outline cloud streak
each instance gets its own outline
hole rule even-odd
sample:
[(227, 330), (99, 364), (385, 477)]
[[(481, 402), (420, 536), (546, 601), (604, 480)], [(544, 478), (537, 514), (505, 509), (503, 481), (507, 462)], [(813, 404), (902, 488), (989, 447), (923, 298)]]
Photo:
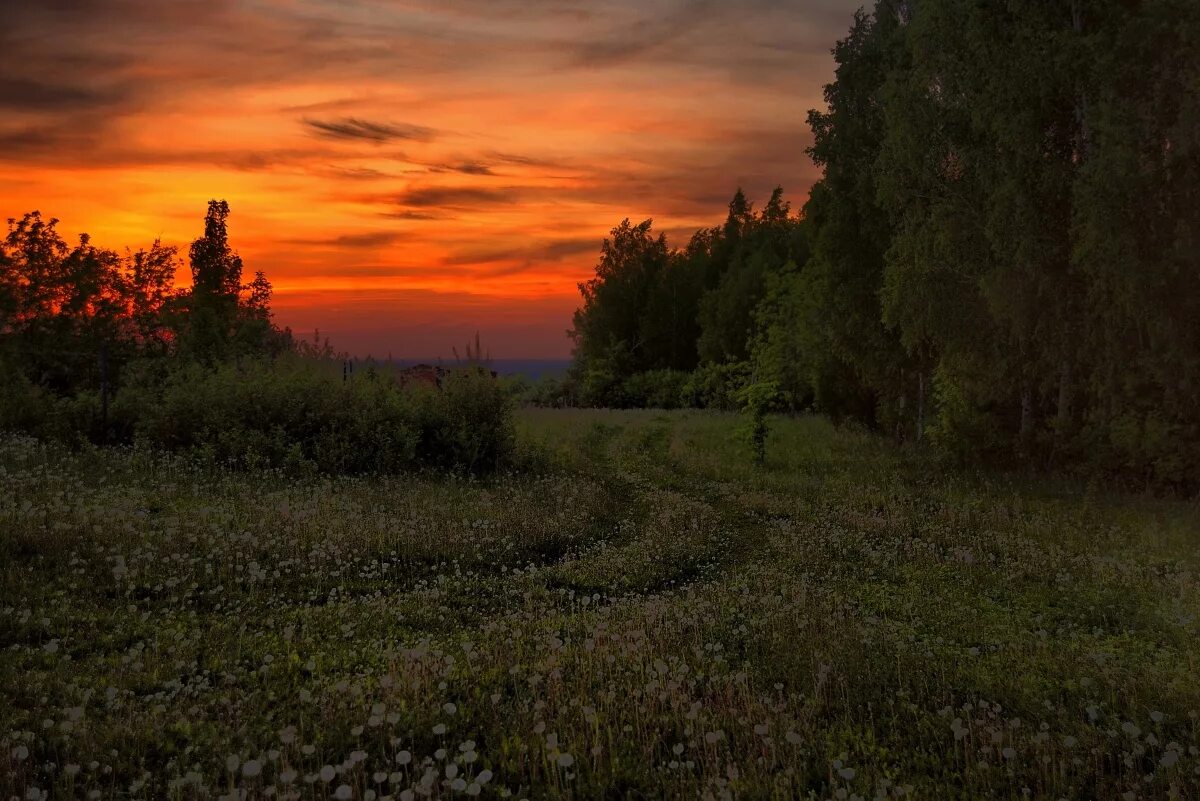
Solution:
[(326, 120), (306, 119), (302, 122), (313, 133), (322, 138), (338, 140), (357, 140), (378, 143), (384, 143), (399, 140), (426, 142), (434, 139), (435, 131), (431, 128), (418, 125), (385, 123), (348, 117), (340, 120)]

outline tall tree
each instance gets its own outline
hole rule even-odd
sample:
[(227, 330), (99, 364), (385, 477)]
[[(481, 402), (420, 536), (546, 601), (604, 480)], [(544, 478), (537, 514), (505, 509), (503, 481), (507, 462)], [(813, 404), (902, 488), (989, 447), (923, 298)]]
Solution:
[(569, 333), (573, 340), (574, 370), (589, 403), (620, 405), (620, 386), (624, 377), (655, 367), (652, 354), (662, 346), (654, 341), (655, 328), (647, 325), (646, 310), (670, 258), (665, 236), (653, 236), (651, 219), (634, 226), (627, 218), (603, 242), (595, 277), (579, 285), (583, 300), (583, 306), (574, 313), (574, 325)]
[(242, 260), (228, 243), (229, 204), (223, 200), (213, 200), (209, 202), (204, 224), (204, 234), (190, 245), (189, 258), (193, 282), (189, 297), (186, 334), (182, 345), (190, 357), (203, 362), (211, 362), (230, 356), (238, 315), (239, 295), (241, 291)]

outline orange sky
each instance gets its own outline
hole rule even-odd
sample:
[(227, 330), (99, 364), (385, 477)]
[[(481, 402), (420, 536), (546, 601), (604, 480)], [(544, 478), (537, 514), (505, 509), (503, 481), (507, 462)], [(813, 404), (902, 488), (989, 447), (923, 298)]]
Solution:
[(318, 326), (339, 347), (363, 355), (443, 356), (478, 329), (496, 357), (562, 357), (570, 351), (565, 333), (579, 298), (575, 284), (592, 274), (602, 237), (623, 218), (653, 218), (678, 246), (697, 227), (716, 223), (739, 184), (759, 203), (780, 183), (798, 206), (817, 173), (803, 152), (810, 139), (805, 119), (833, 72), (829, 50), (851, 23), (853, 0), (253, 0), (43, 0), (5, 4), (0, 36), (0, 217), (36, 209), (59, 218), (65, 235), (87, 231), (103, 247), (146, 246), (156, 237), (182, 246), (198, 235), (207, 199), (226, 198), (232, 207), (231, 238), (250, 271), (263, 269), (274, 284), (277, 321), (305, 334)]

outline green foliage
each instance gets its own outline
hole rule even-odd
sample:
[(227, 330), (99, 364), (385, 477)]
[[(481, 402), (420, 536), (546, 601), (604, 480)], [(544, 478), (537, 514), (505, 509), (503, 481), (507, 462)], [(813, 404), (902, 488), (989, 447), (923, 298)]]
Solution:
[(586, 403), (616, 405), (620, 384), (625, 376), (653, 366), (654, 353), (662, 345), (651, 337), (646, 324), (646, 311), (655, 288), (670, 259), (665, 236), (653, 237), (651, 220), (647, 220), (635, 226), (627, 218), (603, 241), (601, 258), (594, 278), (580, 285), (584, 303), (574, 316), (574, 326), (570, 333), (574, 341), (574, 366)]
[(423, 387), (416, 390), (416, 457), (421, 464), (451, 469), (464, 469), (470, 473), (491, 472), (505, 464), (513, 449), (513, 429), (511, 419), (511, 399), (487, 370), (472, 366), (449, 371), (439, 389)]
[(532, 382), (522, 377), (510, 380), (510, 393), (517, 404), (537, 407), (560, 408), (574, 405), (575, 391), (574, 381), (568, 376), (544, 375)]
[(371, 377), (344, 383), (331, 366), (296, 359), (274, 361), (258, 360), (225, 364), (210, 368), (192, 364), (170, 376), (163, 387), (123, 386), (115, 407), (132, 413), (136, 442), (148, 448), (192, 452), (212, 462), (246, 468), (268, 467), (315, 470), (327, 473), (390, 472), (416, 465), (417, 430), (414, 425), (415, 411), (395, 386)]
[[(807, 258), (800, 220), (792, 215), (781, 189), (776, 189), (762, 211), (757, 213), (740, 189), (731, 202), (724, 225), (698, 231), (683, 250), (670, 250), (664, 237), (653, 237), (649, 220), (635, 227), (626, 219), (605, 242), (595, 278), (580, 286), (584, 303), (575, 316), (573, 375), (579, 384), (581, 401), (587, 405), (617, 407), (646, 404), (643, 374), (661, 371), (691, 371), (700, 365), (747, 361), (758, 323), (755, 309), (775, 274)], [(667, 403), (664, 393), (657, 393), (653, 404)]]
[[(575, 371), (583, 403), (608, 406), (646, 405), (643, 374), (659, 368), (695, 369), (683, 392), (684, 405), (736, 409), (733, 393), (749, 373), (778, 385), (784, 407), (858, 420), (903, 440), (926, 438), (959, 461), (1023, 462), (1041, 466), (1079, 465), (1155, 486), (1200, 487), (1200, 330), (1200, 195), (1200, 43), (1200, 6), (1179, 0), (1138, 3), (965, 3), (956, 0), (882, 1), (855, 15), (849, 34), (835, 46), (836, 78), (825, 90), (826, 108), (811, 112), (812, 158), (824, 171), (797, 219), (777, 191), (760, 214), (739, 190), (722, 225), (698, 231), (683, 250), (671, 251), (644, 226), (616, 228), (577, 318)], [(664, 354), (658, 344), (694, 334), (694, 364)], [(693, 327), (679, 325), (679, 309), (692, 309)], [(678, 276), (665, 303), (662, 275)]]
[(773, 381), (758, 381), (746, 385), (734, 393), (734, 399), (740, 404), (743, 420), (739, 428), (739, 434), (752, 451), (756, 464), (763, 465), (766, 459), (766, 445), (771, 430), (767, 417), (768, 413), (777, 409), (783, 399), (777, 383)]
[(680, 407), (684, 398), (684, 389), (690, 377), (689, 373), (683, 371), (664, 369), (643, 372), (631, 376), (624, 381), (622, 392), (628, 406), (639, 408), (675, 409)]
[(752, 371), (751, 365), (745, 362), (713, 363), (703, 365), (695, 370), (684, 385), (681, 393), (685, 406), (724, 410), (735, 410), (741, 407), (736, 394), (749, 383)]

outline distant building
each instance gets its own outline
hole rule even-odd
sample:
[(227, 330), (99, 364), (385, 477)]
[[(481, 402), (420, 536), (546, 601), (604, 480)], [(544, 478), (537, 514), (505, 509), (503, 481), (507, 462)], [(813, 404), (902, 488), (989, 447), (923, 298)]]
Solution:
[(401, 370), (398, 375), (401, 386), (406, 386), (422, 384), (437, 388), (441, 387), (442, 380), (447, 371), (444, 367), (425, 364), (418, 364)]
[(440, 389), (446, 376), (456, 369), (461, 370), (475, 368), (490, 375), (494, 379), (498, 378), (498, 372), (481, 365), (469, 365), (465, 367), (451, 368), (421, 363), (400, 370), (398, 376), (401, 386), (425, 385)]

